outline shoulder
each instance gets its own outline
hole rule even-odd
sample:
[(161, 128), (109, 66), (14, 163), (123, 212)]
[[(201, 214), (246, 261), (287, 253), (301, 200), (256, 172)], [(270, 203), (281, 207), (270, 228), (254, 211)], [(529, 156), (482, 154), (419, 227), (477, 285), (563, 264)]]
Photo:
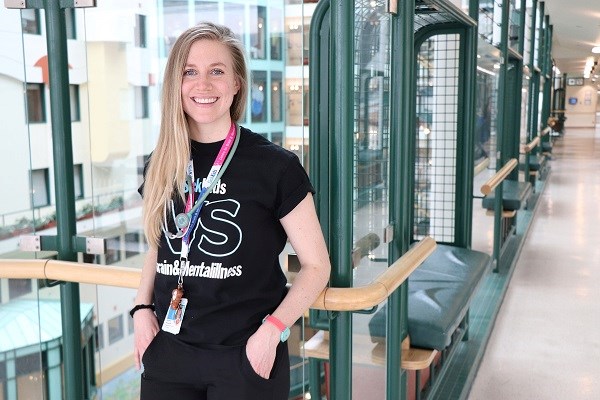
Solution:
[(248, 151), (257, 157), (261, 157), (262, 159), (286, 164), (293, 161), (299, 161), (297, 156), (292, 152), (270, 141), (265, 137), (250, 130), (244, 127), (240, 127), (241, 136), (240, 141), (240, 149)]

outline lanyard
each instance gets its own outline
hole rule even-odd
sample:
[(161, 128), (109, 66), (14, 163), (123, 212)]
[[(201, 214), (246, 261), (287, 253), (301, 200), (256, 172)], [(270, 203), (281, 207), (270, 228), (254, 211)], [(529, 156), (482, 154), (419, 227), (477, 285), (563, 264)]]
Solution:
[[(194, 204), (194, 174), (193, 159), (188, 160), (187, 175), (191, 178), (191, 182), (188, 181), (188, 195), (185, 207), (185, 213), (189, 219), (189, 223), (185, 229), (182, 238), (182, 242), (180, 260), (186, 260), (189, 253), (189, 247), (191, 232), (196, 224), (205, 199), (217, 180), (222, 174), (221, 169), (225, 170), (233, 152), (239, 140), (239, 135), (236, 131), (236, 126), (232, 123), (231, 127), (207, 176), (202, 185), (198, 198)], [(180, 282), (183, 276), (180, 273)], [(183, 267), (180, 261), (180, 268)]]

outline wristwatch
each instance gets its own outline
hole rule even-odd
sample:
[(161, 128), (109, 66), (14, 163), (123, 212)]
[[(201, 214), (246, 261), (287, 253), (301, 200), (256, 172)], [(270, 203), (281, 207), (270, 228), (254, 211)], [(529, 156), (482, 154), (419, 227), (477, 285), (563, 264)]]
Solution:
[(284, 325), (280, 320), (273, 316), (269, 314), (268, 314), (263, 318), (262, 323), (269, 322), (272, 324), (277, 327), (280, 332), (280, 342), (284, 342), (289, 338), (290, 334), (290, 328)]

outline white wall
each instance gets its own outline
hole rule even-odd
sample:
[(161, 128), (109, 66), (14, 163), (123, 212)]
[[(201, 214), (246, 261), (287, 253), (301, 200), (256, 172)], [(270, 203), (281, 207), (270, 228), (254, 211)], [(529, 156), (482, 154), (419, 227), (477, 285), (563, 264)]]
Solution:
[(591, 85), (585, 85), (583, 86), (567, 86), (566, 93), (566, 100), (565, 104), (566, 116), (565, 127), (595, 127), (596, 121), (596, 113), (598, 96), (596, 88)]

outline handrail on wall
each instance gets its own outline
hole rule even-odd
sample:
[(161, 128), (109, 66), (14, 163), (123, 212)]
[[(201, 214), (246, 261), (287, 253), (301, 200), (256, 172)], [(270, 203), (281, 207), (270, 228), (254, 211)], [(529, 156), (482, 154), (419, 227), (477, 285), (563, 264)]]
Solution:
[[(311, 308), (315, 309), (345, 311), (358, 310), (372, 307), (380, 303), (405, 281), (412, 272), (432, 253), (436, 246), (436, 242), (430, 237), (425, 237), (395, 262), (371, 283), (365, 286), (349, 288), (336, 288), (332, 287), (324, 289)], [(140, 281), (141, 269), (42, 259), (19, 260), (7, 259), (1, 259), (0, 264), (0, 278), (17, 279), (43, 279), (103, 285), (127, 288), (137, 288)]]
[(481, 191), (484, 195), (488, 195), (503, 181), (518, 164), (517, 158), (512, 158), (499, 170), (487, 181), (481, 186)]
[(532, 150), (540, 144), (540, 136), (536, 136), (532, 141), (522, 146), (522, 153), (527, 154), (531, 152)]
[(425, 237), (397, 260), (388, 268), (369, 284), (361, 287), (343, 288), (330, 287), (324, 289), (310, 308), (317, 309), (335, 311), (351, 311), (371, 308), (379, 304), (392, 294), (409, 276), (434, 250), (436, 246), (435, 240), (430, 237)]

